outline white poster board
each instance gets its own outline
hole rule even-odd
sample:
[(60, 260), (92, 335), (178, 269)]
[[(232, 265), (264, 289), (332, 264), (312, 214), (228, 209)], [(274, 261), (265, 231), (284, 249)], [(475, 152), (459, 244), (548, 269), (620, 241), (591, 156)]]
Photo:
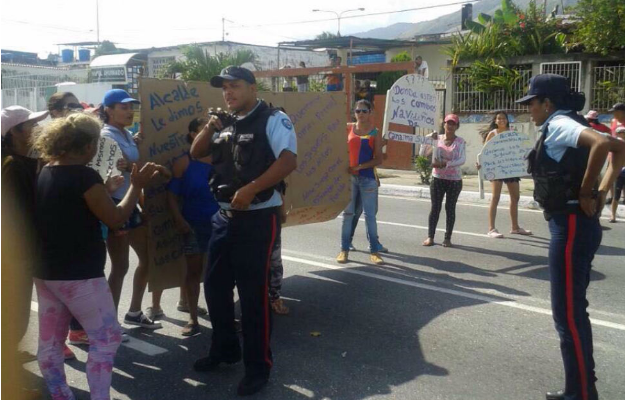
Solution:
[[(387, 92), (383, 128), (383, 137), (396, 141), (422, 145), (433, 145), (433, 139), (424, 136), (393, 131), (389, 125), (400, 125), (432, 131), (436, 130), (436, 121), (438, 113), (438, 102), (435, 89), (427, 79), (417, 74), (407, 74), (398, 79)], [(437, 154), (437, 147), (433, 146), (434, 158)]]
[[(524, 133), (513, 131), (507, 131), (497, 135), (485, 144), (481, 152), (478, 156), (478, 162), (481, 167), (479, 171), (480, 181), (485, 180), (491, 181), (498, 179), (503, 179), (527, 176), (527, 163), (526, 156), (531, 151), (533, 144), (529, 136)], [(483, 186), (481, 183), (480, 188), (481, 197), (483, 198)]]
[(98, 141), (98, 149), (95, 157), (86, 165), (91, 168), (92, 168), (98, 172), (104, 181), (106, 181), (109, 175), (120, 175), (121, 173), (116, 166), (117, 160), (124, 157), (120, 149), (118, 143), (111, 139), (106, 137), (100, 137)]

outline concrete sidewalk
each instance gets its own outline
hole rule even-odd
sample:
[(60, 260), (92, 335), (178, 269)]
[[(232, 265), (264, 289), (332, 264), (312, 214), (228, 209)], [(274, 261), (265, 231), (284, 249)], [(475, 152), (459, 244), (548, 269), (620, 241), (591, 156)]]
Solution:
[[(385, 195), (429, 199), (430, 195), (429, 185), (425, 185), (421, 184), (419, 174), (415, 171), (396, 170), (384, 169), (378, 169), (381, 185), (379, 193)], [(459, 202), (484, 204), (486, 205), (490, 204), (491, 196), (490, 190), (491, 186), (489, 182), (485, 182), (484, 189), (484, 199), (480, 198), (479, 189), (479, 179), (477, 175), (465, 175), (463, 178), (463, 190), (459, 198)], [(540, 208), (533, 198), (533, 181), (529, 178), (521, 179), (521, 196), (518, 207), (539, 210)], [(499, 205), (509, 205), (510, 198), (504, 186), (500, 199)], [(625, 206), (620, 204), (617, 210), (617, 214), (621, 218), (625, 217)], [(610, 218), (611, 214), (607, 206), (602, 213), (602, 217)]]

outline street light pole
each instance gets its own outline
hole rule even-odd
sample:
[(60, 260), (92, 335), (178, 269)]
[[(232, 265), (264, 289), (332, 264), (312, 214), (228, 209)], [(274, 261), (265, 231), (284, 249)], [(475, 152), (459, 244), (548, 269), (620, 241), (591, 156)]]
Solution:
[(340, 31), (340, 24), (342, 15), (349, 12), (359, 11), (363, 11), (366, 9), (364, 8), (356, 8), (358, 9), (353, 9), (341, 11), (340, 13), (335, 11), (327, 10), (314, 9), (311, 11), (316, 12), (321, 12), (332, 13), (336, 15), (338, 23), (338, 27), (337, 36), (339, 37), (341, 36)]

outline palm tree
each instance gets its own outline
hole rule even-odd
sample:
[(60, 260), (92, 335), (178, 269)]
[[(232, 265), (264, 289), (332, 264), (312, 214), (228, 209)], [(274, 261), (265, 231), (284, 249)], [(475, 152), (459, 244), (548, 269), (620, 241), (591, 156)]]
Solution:
[(329, 39), (338, 38), (339, 36), (328, 31), (325, 31), (315, 37), (315, 40), (324, 40)]
[(188, 81), (210, 81), (211, 77), (219, 74), (223, 68), (232, 65), (239, 66), (245, 63), (251, 63), (257, 66), (257, 55), (252, 51), (247, 49), (237, 50), (233, 53), (219, 53), (214, 56), (209, 55), (208, 51), (196, 45), (185, 47), (182, 51), (184, 56), (183, 60), (172, 62), (166, 69), (168, 74), (180, 73), (183, 80)]

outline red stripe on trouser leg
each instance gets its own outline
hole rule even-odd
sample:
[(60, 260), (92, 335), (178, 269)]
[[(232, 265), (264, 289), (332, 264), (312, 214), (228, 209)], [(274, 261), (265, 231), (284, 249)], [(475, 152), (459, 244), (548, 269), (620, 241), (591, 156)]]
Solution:
[(572, 336), (573, 341), (580, 374), (580, 380), (583, 400), (588, 400), (588, 392), (585, 362), (578, 330), (575, 324), (574, 313), (574, 296), (573, 291), (574, 287), (573, 270), (573, 252), (576, 230), (577, 214), (570, 214), (568, 220), (568, 234), (565, 253), (565, 274), (566, 280), (565, 284), (566, 298), (566, 313), (568, 326)]
[(274, 214), (271, 221), (272, 225), (271, 230), (272, 230), (269, 248), (267, 253), (266, 270), (264, 288), (264, 314), (265, 321), (264, 344), (263, 342), (264, 348), (265, 360), (269, 366), (272, 366), (272, 362), (269, 353), (269, 346), (270, 336), (269, 332), (270, 328), (269, 313), (269, 291), (268, 293), (270, 267), (271, 263), (271, 257), (276, 238), (277, 223), (275, 214)]

